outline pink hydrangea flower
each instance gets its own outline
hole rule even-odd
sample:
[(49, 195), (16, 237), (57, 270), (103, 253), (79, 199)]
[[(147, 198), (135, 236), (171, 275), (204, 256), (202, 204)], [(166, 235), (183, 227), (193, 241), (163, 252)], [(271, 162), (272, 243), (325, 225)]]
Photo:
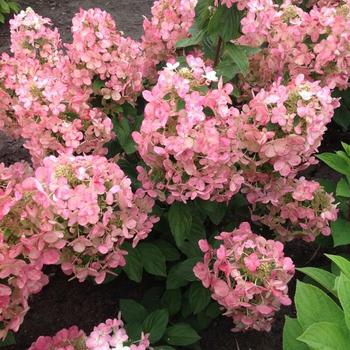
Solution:
[(97, 76), (105, 83), (99, 92), (106, 100), (112, 100), (119, 104), (127, 102), (134, 103), (143, 90), (143, 80), (148, 69), (148, 64), (140, 43), (125, 37), (117, 30), (115, 22), (109, 14), (99, 9), (90, 9), (86, 11), (81, 9), (79, 13), (73, 18), (73, 24), (72, 28), (73, 38), (72, 44), (68, 45), (68, 54), (71, 60), (75, 64), (73, 75), (77, 78), (74, 82), (79, 86), (84, 85), (91, 85), (93, 78)]
[(303, 75), (298, 75), (294, 81), (285, 86), (279, 81), (275, 82), (268, 91), (262, 89), (248, 104), (243, 106), (241, 116), (243, 124), (241, 128), (240, 135), (245, 156), (244, 164), (255, 169), (268, 163), (272, 165), (275, 171), (284, 176), (293, 176), (300, 170), (304, 169), (309, 165), (315, 163), (313, 155), (317, 151), (326, 130), (326, 126), (332, 119), (335, 108), (339, 106), (338, 100), (331, 97), (331, 90), (327, 87), (321, 87), (318, 82), (306, 81)]
[(81, 350), (85, 349), (85, 341), (86, 337), (85, 333), (81, 330), (79, 330), (77, 326), (73, 326), (68, 329), (63, 329), (56, 333), (56, 335), (52, 337), (46, 336), (41, 336), (32, 344), (28, 350)]
[(250, 72), (246, 79), (247, 84), (242, 83), (241, 87), (248, 95), (250, 88), (256, 90), (269, 84), (281, 76), (285, 76), (293, 78), (300, 74), (304, 74), (307, 78), (321, 81), (321, 86), (327, 86), (332, 89), (336, 87), (343, 89), (348, 88), (349, 58), (349, 49), (347, 43), (349, 35), (349, 25), (350, 17), (349, 4), (336, 1), (325, 1), (313, 2), (311, 10), (306, 11), (299, 7), (297, 2), (285, 1), (280, 5), (276, 5), (270, 0), (249, 0), (246, 4), (246, 16), (241, 20), (243, 34), (237, 41), (241, 44), (264, 48), (250, 58)]
[(232, 85), (219, 83), (217, 88), (210, 88), (211, 79), (217, 80), (212, 67), (204, 65), (203, 59), (189, 55), (187, 59), (188, 67), (180, 67), (176, 64), (170, 62), (164, 70), (160, 72), (158, 82), (152, 91), (145, 91), (144, 96), (148, 103), (145, 109), (145, 115), (140, 132), (133, 133), (133, 137), (137, 145), (138, 152), (146, 164), (146, 168), (138, 167), (139, 177), (144, 189), (149, 195), (171, 203), (175, 200), (184, 201), (200, 198), (207, 200), (227, 201), (240, 189), (243, 179), (236, 167), (241, 156), (237, 136), (239, 117), (239, 110), (230, 106), (231, 100), (229, 95), (232, 91)]
[(98, 325), (94, 329), (88, 336), (81, 330), (79, 330), (77, 326), (73, 326), (68, 329), (63, 329), (56, 333), (54, 337), (44, 336), (39, 337), (31, 346), (28, 350), (109, 350), (148, 350), (150, 344), (148, 339), (148, 335), (141, 334), (141, 338), (138, 342), (130, 344), (129, 338), (122, 322), (120, 315), (119, 315), (118, 319), (109, 319), (105, 322)]
[(282, 178), (253, 183), (244, 190), (247, 194), (248, 201), (253, 205), (252, 212), (252, 219), (267, 226), (277, 234), (277, 238), (282, 241), (289, 241), (295, 238), (301, 238), (307, 241), (312, 241), (320, 234), (327, 236), (331, 234), (330, 223), (336, 220), (338, 211), (332, 195), (328, 193), (315, 181), (309, 181), (302, 177), (299, 179), (288, 179)]
[(202, 281), (203, 285), (211, 291), (213, 299), (217, 301), (224, 309), (224, 315), (232, 318), (235, 325), (233, 331), (242, 331), (252, 329), (267, 331), (271, 329), (274, 314), (279, 310), (281, 305), (288, 305), (292, 303), (289, 297), (287, 284), (294, 275), (294, 265), (290, 258), (284, 256), (282, 243), (264, 238), (252, 232), (249, 224), (246, 222), (241, 224), (239, 228), (231, 232), (223, 232), (215, 238), (220, 242), (219, 249), (214, 249), (205, 241), (200, 241), (200, 247), (204, 254), (204, 261), (196, 264), (194, 271), (196, 277)]
[(156, 76), (155, 66), (161, 61), (165, 61), (174, 56), (176, 50), (175, 45), (179, 40), (189, 37), (189, 30), (194, 21), (195, 15), (195, 7), (197, 3), (197, 0), (159, 0), (154, 2), (151, 10), (152, 14), (152, 19), (145, 19), (143, 24), (144, 34), (141, 39), (143, 49), (147, 58), (149, 59), (151, 66), (150, 74)]
[(45, 208), (49, 208), (54, 215), (52, 233), (45, 239), (50, 246), (62, 241), (60, 261), (64, 272), (68, 274), (74, 274), (80, 281), (84, 281), (88, 276), (93, 276), (97, 283), (102, 283), (107, 273), (119, 266), (126, 265), (124, 256), (128, 253), (119, 247), (126, 240), (131, 240), (135, 247), (139, 240), (146, 238), (157, 218), (149, 215), (154, 204), (152, 200), (139, 191), (133, 193), (131, 189), (131, 181), (115, 163), (99, 156), (67, 156), (63, 155), (57, 158), (52, 156), (43, 159), (43, 166), (36, 169), (35, 176), (27, 179), (24, 184), (25, 188), (34, 192), (33, 197), (38, 204)]

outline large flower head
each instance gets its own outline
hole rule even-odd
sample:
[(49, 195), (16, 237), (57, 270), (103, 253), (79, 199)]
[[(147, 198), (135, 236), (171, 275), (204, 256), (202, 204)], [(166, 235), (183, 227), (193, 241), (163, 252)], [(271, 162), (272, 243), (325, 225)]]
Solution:
[(142, 239), (146, 238), (157, 218), (148, 216), (153, 206), (153, 200), (139, 192), (133, 193), (131, 187), (131, 181), (115, 163), (99, 156), (63, 156), (57, 158), (52, 156), (44, 159), (43, 166), (36, 169), (35, 176), (26, 180), (26, 187), (35, 191), (35, 200), (44, 207), (51, 208), (54, 215), (55, 229), (51, 238), (53, 242), (63, 239), (65, 243), (61, 253), (62, 270), (68, 274), (74, 273), (79, 280), (83, 281), (89, 275), (94, 277), (98, 283), (102, 283), (107, 272), (119, 266), (125, 265), (124, 255), (127, 253), (119, 246), (126, 240), (131, 240), (134, 246)]
[(339, 106), (338, 100), (331, 97), (331, 90), (327, 87), (321, 87), (318, 82), (311, 82), (305, 79), (303, 75), (298, 75), (294, 81), (286, 85), (282, 84), (280, 80), (273, 84), (269, 90), (262, 89), (248, 104), (243, 106), (242, 119), (243, 124), (240, 135), (245, 156), (245, 162), (248, 167), (258, 168), (269, 164), (277, 172), (284, 176), (294, 175), (300, 170), (315, 162), (313, 155), (317, 151), (326, 130), (326, 126), (332, 119), (335, 108)]
[(135, 132), (133, 136), (137, 144), (137, 149), (146, 165), (144, 169), (138, 166), (139, 176), (144, 188), (150, 195), (155, 196), (170, 203), (175, 200), (184, 201), (200, 198), (207, 200), (225, 201), (230, 199), (239, 189), (243, 180), (236, 166), (241, 154), (238, 147), (237, 134), (237, 125), (239, 118), (239, 111), (231, 106), (230, 94), (233, 90), (231, 85), (223, 85), (220, 80), (217, 88), (211, 88), (210, 84), (218, 80), (215, 73), (211, 67), (205, 65), (201, 58), (188, 56), (186, 66), (180, 67), (178, 63), (168, 63), (166, 68), (160, 74), (157, 85), (150, 91), (145, 91), (144, 96), (148, 103), (145, 109), (145, 116), (139, 133)]
[(126, 102), (134, 103), (143, 90), (143, 79), (148, 66), (145, 56), (141, 48), (141, 44), (123, 35), (123, 33), (119, 32), (113, 19), (108, 13), (99, 9), (90, 9), (86, 11), (81, 9), (79, 13), (73, 18), (73, 24), (72, 28), (73, 38), (72, 44), (68, 45), (68, 54), (71, 60), (75, 65), (73, 73), (75, 84), (84, 86), (85, 85), (90, 86), (94, 78), (98, 77), (103, 82), (103, 86), (97, 93), (101, 95), (106, 100), (110, 100), (118, 104), (122, 104)]

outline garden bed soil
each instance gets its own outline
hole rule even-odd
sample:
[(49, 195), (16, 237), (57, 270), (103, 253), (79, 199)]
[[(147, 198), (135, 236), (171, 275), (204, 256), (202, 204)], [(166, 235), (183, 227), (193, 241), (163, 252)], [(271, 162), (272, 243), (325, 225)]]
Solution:
[[(88, 282), (82, 284), (75, 280), (70, 281), (57, 267), (50, 267), (47, 272), (50, 277), (50, 283), (39, 294), (32, 297), (30, 301), (30, 310), (25, 318), (24, 322), (16, 336), (17, 345), (4, 348), (6, 350), (24, 350), (41, 335), (54, 335), (58, 330), (75, 324), (87, 332), (91, 331), (94, 325), (116, 316), (119, 298), (130, 298), (141, 299), (145, 286), (132, 283), (122, 275), (108, 284), (98, 286)], [(53, 22), (60, 30), (63, 42), (70, 42), (70, 25), (72, 17), (81, 8), (99, 7), (106, 10), (113, 15), (117, 23), (118, 28), (134, 38), (140, 37), (142, 30), (142, 15), (149, 15), (153, 0), (113, 0), (109, 1), (89, 0), (24, 0), (19, 2), (22, 8), (30, 6), (41, 15), (51, 18)], [(277, 315), (276, 320), (270, 333), (260, 332), (234, 333), (230, 332), (232, 324), (229, 319), (221, 318), (213, 323), (210, 327), (202, 336), (202, 350), (282, 350), (282, 333), (285, 314), (293, 316), (295, 312), (293, 306), (283, 308)], [(297, 241), (286, 244), (286, 255), (291, 257), (298, 267), (308, 264), (317, 266), (323, 264), (322, 251), (317, 251), (317, 246)], [(20, 141), (12, 140), (0, 132), (0, 162), (4, 162), (8, 165), (22, 159), (29, 160), (28, 154)], [(322, 145), (322, 151), (333, 151), (341, 148), (340, 141), (350, 142), (350, 134), (341, 132), (336, 126), (332, 125)], [(309, 177), (323, 178), (336, 181), (337, 175), (323, 165), (317, 165), (308, 170), (305, 175)], [(0, 27), (0, 52), (9, 50), (9, 28), (7, 24)], [(294, 295), (295, 283), (295, 278), (290, 286), (292, 295)]]

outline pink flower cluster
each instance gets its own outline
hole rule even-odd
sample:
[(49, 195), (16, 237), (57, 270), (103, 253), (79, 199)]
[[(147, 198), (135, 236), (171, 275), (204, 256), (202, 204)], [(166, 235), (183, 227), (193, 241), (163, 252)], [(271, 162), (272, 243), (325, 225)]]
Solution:
[(204, 254), (204, 261), (198, 263), (194, 268), (195, 276), (202, 281), (204, 287), (209, 288), (212, 293), (212, 298), (218, 302), (225, 310), (224, 316), (232, 317), (235, 324), (234, 331), (253, 329), (266, 331), (270, 330), (275, 312), (279, 310), (281, 305), (290, 305), (291, 301), (287, 294), (288, 290), (287, 284), (294, 275), (294, 266), (290, 258), (284, 256), (282, 243), (272, 240), (267, 240), (263, 237), (252, 233), (249, 223), (243, 222), (239, 228), (231, 232), (223, 232), (215, 238), (221, 243), (218, 249), (212, 248), (205, 239), (198, 242)]
[(79, 330), (77, 326), (73, 326), (68, 329), (63, 329), (56, 333), (56, 335), (52, 337), (48, 336), (41, 336), (32, 344), (28, 350), (86, 350), (86, 346), (85, 343), (86, 337), (85, 333), (81, 330)]
[(251, 57), (250, 74), (247, 80), (251, 83), (247, 86), (256, 86), (261, 87), (274, 81), (277, 77), (286, 75), (293, 77), (299, 74), (303, 74), (309, 79), (315, 79), (332, 88), (338, 87), (344, 89), (348, 88), (348, 78), (350, 70), (350, 52), (348, 44), (350, 32), (350, 13), (348, 1), (342, 2), (320, 2), (315, 4), (310, 11), (306, 11), (289, 1), (285, 1), (280, 5), (276, 5), (272, 0), (248, 0), (246, 5), (247, 13), (241, 22), (243, 35), (237, 40), (242, 44), (259, 47), (265, 47), (257, 54)]
[(244, 163), (250, 168), (255, 170), (268, 163), (272, 165), (274, 170), (284, 176), (295, 176), (296, 172), (316, 162), (312, 156), (317, 150), (320, 144), (327, 125), (332, 119), (335, 108), (339, 106), (338, 100), (331, 97), (331, 90), (327, 87), (320, 87), (319, 82), (306, 81), (303, 75), (298, 75), (293, 82), (284, 85), (279, 81), (275, 82), (267, 92), (263, 88), (248, 104), (243, 106), (241, 115), (242, 125), (240, 130), (242, 145), (245, 155)]
[(119, 315), (119, 318), (114, 320), (108, 319), (107, 321), (96, 326), (89, 336), (75, 326), (68, 329), (64, 329), (60, 331), (53, 337), (43, 336), (39, 337), (31, 346), (28, 350), (144, 350), (149, 349), (149, 344), (148, 335), (141, 334), (141, 339), (139, 342), (131, 344), (123, 323)]
[(289, 241), (295, 238), (299, 237), (307, 241), (313, 241), (317, 236), (321, 234), (326, 236), (331, 234), (329, 223), (337, 219), (337, 208), (333, 196), (325, 191), (318, 182), (305, 180), (302, 176), (300, 179), (293, 179), (279, 178), (274, 180), (266, 179), (265, 181), (258, 182), (245, 189), (248, 201), (253, 205), (252, 210), (252, 219), (267, 226), (278, 235), (279, 241)]
[(130, 344), (129, 338), (127, 333), (124, 327), (124, 325), (119, 315), (119, 318), (112, 320), (110, 319), (94, 328), (93, 332), (88, 336), (86, 342), (87, 350), (112, 350), (116, 349), (125, 350), (145, 350), (149, 348), (149, 344), (148, 335), (141, 334), (141, 340), (136, 344)]
[(128, 253), (120, 248), (121, 244), (126, 240), (132, 240), (134, 247), (141, 240), (147, 237), (157, 219), (149, 216), (153, 206), (153, 200), (138, 191), (134, 194), (131, 189), (131, 181), (113, 161), (108, 161), (105, 157), (93, 156), (69, 156), (63, 155), (57, 158), (53, 156), (43, 159), (43, 167), (38, 167), (35, 172), (35, 177), (27, 178), (23, 185), (28, 190), (34, 191), (33, 200), (44, 208), (49, 208), (53, 214), (54, 219), (49, 222), (52, 226), (49, 239), (49, 247), (60, 248), (60, 261), (63, 271), (68, 274), (74, 274), (80, 281), (84, 281), (88, 276), (93, 276), (97, 283), (102, 283), (107, 273), (119, 266), (125, 265), (124, 255)]
[(206, 200), (227, 201), (240, 189), (243, 179), (236, 167), (241, 155), (238, 150), (238, 146), (236, 121), (239, 117), (239, 111), (235, 108), (230, 106), (231, 100), (229, 96), (233, 88), (230, 84), (224, 85), (220, 81), (216, 89), (209, 87), (213, 81), (217, 81), (216, 74), (210, 66), (206, 66), (201, 58), (188, 55), (187, 60), (188, 67), (180, 67), (178, 63), (168, 63), (167, 67), (161, 72), (156, 86), (150, 91), (145, 91), (144, 96), (148, 103), (145, 109), (145, 115), (140, 132), (133, 133), (133, 138), (137, 144), (139, 153), (146, 164), (146, 169), (138, 167), (139, 174), (138, 178), (149, 195), (171, 203), (175, 200), (185, 201), (200, 198)]
[(22, 11), (11, 20), (10, 19), (11, 39), (11, 51), (16, 57), (25, 59), (28, 58), (38, 59), (41, 63), (48, 63), (53, 66), (59, 60), (61, 44), (61, 41), (59, 33), (57, 29), (51, 29), (52, 24), (50, 19), (39, 16), (30, 7), (23, 11)]
[(189, 30), (194, 22), (197, 0), (156, 0), (152, 7), (152, 16), (151, 20), (146, 18), (143, 23), (144, 33), (142, 37), (142, 46), (145, 52), (146, 57), (155, 65), (162, 61), (166, 61), (175, 55), (175, 45), (179, 40), (187, 38), (189, 35)]
[(29, 308), (28, 303), (28, 299), (31, 295), (39, 292), (48, 282), (48, 278), (41, 270), (45, 259), (32, 261), (19, 241), (25, 241), (39, 230), (35, 221), (40, 219), (34, 217), (35, 213), (35, 204), (31, 205), (30, 200), (30, 193), (25, 192), (21, 187), (21, 183), (26, 177), (31, 175), (32, 171), (29, 166), (24, 163), (17, 163), (7, 168), (1, 163), (0, 166), (0, 277), (1, 281), (0, 286), (0, 319), (1, 325), (0, 334), (0, 338), (5, 338), (8, 330), (18, 331), (20, 325), (23, 321), (25, 315)]
[(71, 60), (75, 65), (72, 73), (74, 78), (74, 83), (79, 85), (91, 86), (93, 79), (97, 76), (104, 82), (104, 86), (97, 93), (101, 94), (106, 101), (110, 99), (121, 105), (126, 102), (133, 103), (143, 90), (143, 81), (149, 65), (142, 50), (140, 43), (125, 37), (117, 30), (115, 22), (109, 14), (99, 9), (91, 9), (87, 11), (81, 9), (79, 13), (73, 18), (73, 24), (72, 28), (73, 38), (72, 44), (68, 45), (68, 54)]
[(4, 53), (0, 60), (0, 95), (4, 97), (0, 106), (4, 108), (0, 113), (0, 126), (15, 136), (21, 136), (25, 141), (25, 146), (30, 152), (34, 166), (38, 166), (44, 157), (51, 154), (72, 154), (91, 153), (101, 155), (107, 153), (104, 144), (112, 139), (112, 121), (99, 109), (90, 107), (89, 102), (91, 92), (84, 87), (76, 87), (72, 82), (73, 66), (69, 59), (54, 49), (59, 43), (58, 33), (45, 26), (51, 22), (37, 15), (31, 9), (26, 12), (22, 11), (11, 23), (12, 41), (14, 56), (11, 57)]
[(42, 271), (44, 265), (61, 264), (62, 270), (67, 274), (74, 274), (81, 282), (89, 276), (94, 277), (97, 283), (102, 283), (108, 273), (117, 267), (125, 265), (126, 251), (122, 250), (121, 245), (125, 240), (130, 240), (135, 247), (139, 240), (146, 238), (157, 218), (149, 215), (153, 205), (153, 200), (138, 191), (134, 194), (131, 189), (131, 182), (114, 162), (108, 162), (106, 158), (97, 156), (69, 156), (63, 155), (57, 158), (52, 156), (44, 159), (43, 166), (36, 169), (35, 174), (26, 163), (17, 163), (7, 168), (0, 163), (0, 320), (2, 324), (0, 337), (4, 338), (9, 330), (17, 331), (28, 309), (28, 299), (31, 294), (38, 293), (49, 281)]

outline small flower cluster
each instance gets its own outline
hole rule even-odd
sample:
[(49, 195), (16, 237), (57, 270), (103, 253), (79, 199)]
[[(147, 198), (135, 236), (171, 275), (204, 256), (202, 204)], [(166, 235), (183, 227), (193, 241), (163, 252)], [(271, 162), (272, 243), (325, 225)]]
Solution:
[(253, 329), (266, 331), (270, 330), (275, 312), (279, 310), (281, 305), (290, 305), (291, 301), (287, 294), (288, 290), (287, 284), (294, 275), (294, 266), (290, 258), (284, 256), (282, 243), (272, 240), (268, 240), (252, 232), (249, 224), (246, 222), (241, 224), (239, 228), (231, 232), (223, 232), (215, 238), (221, 242), (218, 249), (212, 248), (206, 240), (200, 240), (199, 245), (204, 254), (204, 261), (196, 264), (194, 271), (196, 277), (202, 281), (204, 287), (209, 288), (212, 293), (212, 298), (225, 308), (225, 315), (232, 318), (235, 324), (234, 331)]
[(48, 283), (48, 277), (41, 271), (41, 267), (37, 264), (28, 262), (23, 258), (14, 256), (16, 253), (9, 244), (6, 244), (4, 234), (0, 231), (0, 276), (1, 280), (0, 287), (0, 318), (1, 324), (0, 339), (5, 339), (9, 330), (17, 332), (23, 321), (25, 315), (29, 309), (28, 300), (31, 295), (40, 292), (43, 287)]
[(72, 73), (74, 78), (74, 82), (79, 86), (84, 83), (85, 86), (91, 86), (93, 80), (97, 75), (104, 83), (103, 87), (99, 90), (94, 92), (102, 95), (105, 100), (111, 99), (117, 103), (122, 104), (126, 102), (133, 103), (140, 94), (143, 89), (143, 79), (148, 66), (140, 43), (125, 37), (117, 30), (115, 22), (109, 14), (99, 9), (90, 9), (87, 11), (81, 9), (79, 13), (73, 18), (73, 24), (72, 28), (73, 38), (72, 44), (68, 45), (68, 54), (71, 60), (75, 65)]
[(29, 190), (35, 191), (33, 198), (40, 205), (45, 208), (50, 208), (54, 216), (54, 228), (51, 233), (50, 244), (62, 246), (60, 260), (64, 273), (74, 274), (80, 281), (84, 281), (88, 276), (93, 276), (98, 284), (103, 282), (107, 272), (125, 264), (124, 256), (128, 253), (120, 248), (121, 244), (126, 240), (132, 240), (135, 247), (140, 240), (147, 237), (157, 219), (148, 215), (153, 208), (153, 200), (137, 191), (134, 195), (131, 189), (131, 181), (113, 161), (109, 162), (105, 157), (93, 156), (69, 156), (63, 155), (57, 158), (53, 156), (43, 159), (43, 166), (36, 169), (35, 176), (25, 180), (24, 186)]
[(130, 344), (129, 337), (124, 327), (124, 325), (119, 315), (119, 318), (113, 320), (109, 319), (104, 323), (102, 323), (94, 328), (93, 332), (87, 337), (86, 344), (88, 350), (112, 350), (116, 349), (125, 350), (145, 350), (149, 348), (149, 344), (148, 335), (141, 334), (141, 340), (136, 344)]
[(162, 61), (166, 61), (175, 55), (175, 44), (180, 40), (188, 37), (190, 28), (194, 22), (197, 0), (157, 0), (152, 7), (152, 16), (151, 20), (146, 18), (143, 23), (144, 33), (142, 37), (142, 46), (145, 52), (146, 57), (155, 65)]
[(267, 226), (278, 235), (278, 240), (285, 242), (299, 237), (307, 241), (313, 241), (317, 236), (321, 234), (326, 236), (331, 234), (330, 222), (336, 220), (338, 211), (333, 196), (325, 191), (318, 182), (305, 180), (302, 176), (300, 179), (291, 179), (281, 178), (274, 180), (269, 180), (262, 184), (258, 183), (246, 189), (248, 201), (253, 205), (252, 212), (252, 219)]
[(140, 181), (148, 194), (171, 203), (176, 199), (184, 202), (198, 198), (206, 200), (227, 201), (240, 189), (243, 179), (236, 167), (240, 154), (238, 147), (236, 121), (239, 116), (239, 111), (229, 105), (231, 101), (229, 96), (233, 88), (230, 84), (224, 85), (220, 81), (216, 90), (210, 87), (211, 81), (217, 81), (216, 74), (210, 66), (206, 66), (201, 58), (188, 55), (187, 60), (188, 67), (179, 67), (178, 63), (168, 63), (167, 67), (161, 72), (157, 84), (152, 91), (145, 91), (144, 96), (148, 103), (145, 109), (145, 116), (139, 133), (135, 132), (133, 137), (138, 147), (138, 151), (146, 164), (146, 169), (138, 167)]
[(52, 24), (50, 19), (42, 17), (35, 13), (30, 7), (25, 10), (20, 12), (14, 19), (10, 20), (11, 40), (11, 51), (16, 58), (31, 58), (39, 60), (42, 63), (48, 63), (54, 66), (59, 59), (61, 46), (61, 40), (57, 28), (52, 29)]
[(48, 336), (41, 336), (32, 344), (28, 350), (86, 350), (85, 341), (86, 337), (85, 333), (81, 330), (79, 330), (77, 326), (73, 326), (68, 329), (63, 329), (56, 333), (56, 335), (52, 337)]
[(28, 350), (145, 350), (149, 349), (149, 344), (148, 335), (141, 334), (141, 339), (139, 342), (131, 344), (123, 323), (119, 315), (119, 318), (114, 320), (108, 319), (107, 321), (96, 326), (89, 336), (75, 326), (59, 331), (54, 337), (44, 336), (39, 337), (31, 346)]
[(303, 75), (298, 75), (294, 81), (285, 86), (279, 81), (273, 84), (267, 92), (263, 88), (248, 104), (243, 106), (241, 115), (242, 123), (240, 134), (246, 162), (251, 167), (257, 169), (267, 163), (272, 165), (275, 171), (284, 176), (294, 176), (298, 170), (303, 169), (316, 161), (312, 156), (317, 150), (320, 144), (327, 125), (332, 119), (335, 108), (339, 106), (338, 100), (331, 97), (331, 90), (327, 87), (320, 87), (319, 82), (308, 82)]

